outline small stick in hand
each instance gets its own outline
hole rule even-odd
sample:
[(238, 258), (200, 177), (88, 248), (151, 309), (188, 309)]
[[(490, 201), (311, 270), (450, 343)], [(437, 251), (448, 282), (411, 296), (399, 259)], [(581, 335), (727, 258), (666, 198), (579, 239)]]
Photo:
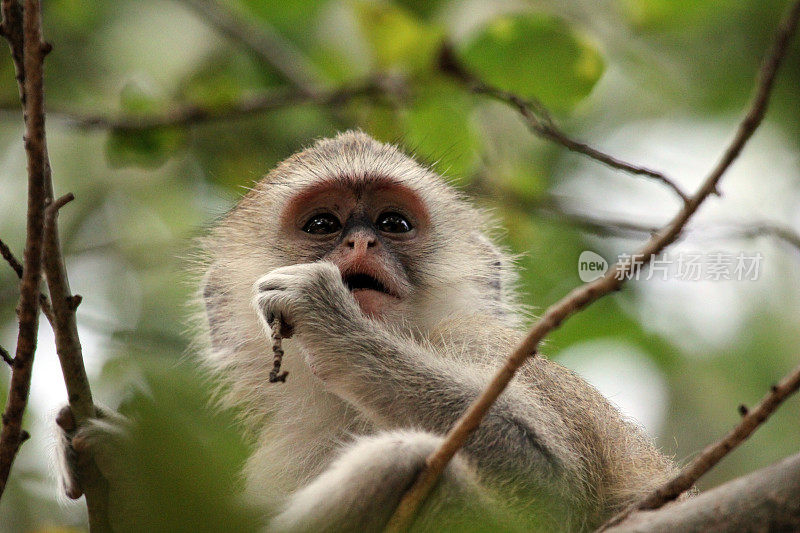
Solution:
[(269, 375), (269, 383), (285, 382), (288, 375), (288, 371), (281, 371), (282, 360), (284, 353), (282, 346), (282, 340), (284, 337), (289, 338), (291, 335), (291, 329), (281, 320), (280, 316), (275, 316), (270, 323), (273, 357), (273, 368)]

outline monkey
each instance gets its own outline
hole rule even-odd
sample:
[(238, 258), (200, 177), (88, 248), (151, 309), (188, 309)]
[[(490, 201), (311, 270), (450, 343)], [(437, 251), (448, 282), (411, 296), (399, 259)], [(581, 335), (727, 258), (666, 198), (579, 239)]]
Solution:
[[(198, 344), (211, 371), (222, 379), (221, 403), (238, 406), (256, 445), (245, 467), (246, 498), (263, 508), (267, 531), (381, 531), (386, 525), (400, 499), (449, 430), (522, 337), (526, 315), (517, 295), (517, 276), (512, 256), (495, 242), (496, 227), (489, 213), (473, 206), (462, 193), (394, 145), (380, 142), (360, 131), (348, 131), (318, 142), (286, 159), (260, 181), (201, 240)], [(413, 525), (418, 530), (502, 530), (583, 531), (592, 529), (672, 476), (676, 468), (638, 425), (622, 416), (597, 390), (573, 372), (539, 355), (527, 362), (450, 464)], [(288, 373), (285, 383), (269, 383), (272, 364), (271, 323), (285, 326), (283, 366)], [(92, 430), (77, 428), (62, 441), (79, 436), (83, 453), (90, 453), (103, 438), (95, 423)], [(73, 496), (80, 493), (73, 460), (65, 469), (65, 486)]]

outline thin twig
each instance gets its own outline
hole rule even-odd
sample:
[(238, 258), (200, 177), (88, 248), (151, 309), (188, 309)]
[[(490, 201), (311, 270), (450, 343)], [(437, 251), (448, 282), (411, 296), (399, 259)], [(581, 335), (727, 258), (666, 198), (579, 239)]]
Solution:
[(18, 261), (11, 251), (9, 247), (0, 239), (0, 253), (7, 262), (15, 272), (17, 274), (18, 278), (22, 278), (23, 274), (23, 268), (22, 264)]
[[(602, 216), (568, 210), (557, 196), (548, 196), (532, 199), (523, 198), (504, 187), (491, 184), (483, 176), (479, 175), (472, 179), (466, 190), (473, 196), (494, 198), (502, 197), (506, 203), (524, 212), (533, 213), (543, 218), (569, 224), (589, 232), (604, 236), (614, 236), (628, 238), (645, 238), (654, 234), (660, 229), (657, 225), (627, 220), (621, 215), (606, 214)], [(755, 239), (759, 237), (769, 237), (783, 242), (800, 251), (800, 234), (789, 226), (766, 220), (718, 221), (700, 226), (694, 226), (691, 230), (684, 228), (683, 233), (703, 239), (733, 238), (738, 239)]]
[(322, 85), (311, 64), (305, 56), (264, 21), (259, 21), (259, 25), (253, 24), (241, 17), (236, 16), (217, 2), (209, 0), (179, 0), (184, 4), (191, 8), (213, 27), (233, 41), (241, 45), (262, 62), (271, 67), (296, 88), (307, 94), (314, 94)]
[[(55, 343), (68, 395), (69, 406), (77, 426), (96, 416), (96, 412), (82, 356), (82, 349), (77, 329), (76, 312), (78, 300), (71, 293), (58, 235), (57, 220), (59, 209), (75, 198), (70, 192), (48, 205), (45, 212), (44, 239), (44, 268), (53, 306)], [(111, 531), (108, 513), (108, 483), (94, 463), (88, 461), (81, 469), (81, 488), (86, 496), (91, 532)]]
[[(192, 104), (182, 104), (161, 114), (147, 115), (129, 115), (111, 116), (100, 114), (83, 114), (69, 110), (49, 109), (48, 116), (63, 119), (69, 124), (80, 129), (88, 130), (103, 129), (121, 132), (132, 132), (153, 130), (174, 127), (186, 127), (204, 123), (222, 121), (251, 116), (272, 110), (297, 105), (311, 105), (332, 106), (339, 105), (356, 98), (366, 96), (376, 96), (389, 93), (393, 88), (379, 80), (370, 80), (362, 84), (335, 89), (308, 93), (300, 93), (293, 89), (271, 91), (227, 104), (212, 107)], [(9, 109), (9, 104), (0, 104), (0, 109)]]
[(273, 368), (270, 372), (269, 377), (269, 383), (285, 382), (288, 375), (287, 371), (281, 371), (281, 366), (284, 353), (282, 346), (282, 340), (283, 336), (281, 330), (282, 322), (280, 317), (276, 316), (270, 324), (273, 356)]
[(717, 188), (718, 183), (762, 121), (776, 76), (800, 17), (800, 1), (797, 1), (781, 24), (775, 42), (765, 57), (759, 72), (755, 96), (733, 139), (718, 162), (695, 193), (670, 222), (656, 233), (634, 256), (642, 261), (619, 261), (601, 278), (572, 290), (568, 295), (548, 308), (492, 379), (490, 383), (448, 433), (439, 448), (427, 458), (425, 467), (401, 500), (386, 529), (391, 532), (406, 531), (411, 524), (419, 507), (433, 488), (447, 464), (478, 425), (521, 366), (528, 358), (536, 354), (540, 341), (549, 333), (560, 326), (567, 318), (603, 296), (619, 289), (630, 276), (678, 238), (683, 228), (700, 206)]
[[(800, 252), (800, 235), (790, 227), (781, 225), (767, 221), (767, 222), (716, 223), (694, 227), (690, 230), (684, 229), (683, 233), (703, 240), (724, 238), (752, 240), (761, 237), (769, 237), (787, 244)], [(556, 207), (542, 206), (536, 210), (553, 219), (559, 219), (590, 232), (602, 235), (625, 237), (647, 236), (657, 232), (659, 228), (655, 226), (616, 218), (601, 217), (585, 214), (565, 211)], [(720, 231), (721, 235), (712, 236), (707, 234), (716, 231)]]
[[(600, 235), (631, 238), (640, 237), (646, 237), (655, 233), (660, 229), (656, 226), (642, 223), (633, 222), (619, 218), (614, 218), (567, 211), (557, 205), (544, 204), (531, 208), (544, 217), (554, 220), (562, 221), (586, 231)], [(800, 235), (790, 227), (766, 221), (765, 222), (717, 223), (693, 227), (690, 231), (684, 228), (683, 234), (706, 240), (723, 238), (752, 240), (761, 237), (768, 237), (783, 242), (800, 252)], [(720, 230), (721, 235), (711, 236), (706, 234)]]
[(450, 46), (444, 45), (440, 51), (439, 66), (441, 70), (464, 85), (474, 93), (484, 95), (502, 102), (514, 108), (523, 118), (529, 129), (535, 134), (552, 141), (572, 151), (583, 154), (610, 167), (636, 175), (648, 177), (662, 183), (679, 196), (684, 203), (688, 203), (689, 197), (673, 180), (661, 172), (629, 163), (601, 151), (585, 143), (571, 138), (555, 124), (545, 106), (536, 100), (523, 98), (513, 93), (488, 84), (469, 71), (459, 62)]
[(465, 190), (472, 196), (477, 197), (502, 198), (505, 204), (528, 213), (533, 213), (543, 218), (567, 223), (597, 234), (624, 237), (647, 237), (658, 231), (659, 227), (642, 223), (632, 222), (619, 218), (602, 217), (570, 211), (565, 208), (557, 197), (551, 195), (531, 199), (522, 197), (507, 188), (490, 183), (484, 176), (478, 175), (472, 179)]
[(2, 11), (2, 24), (0, 24), (0, 33), (9, 43), (11, 54), (15, 69), (15, 79), (17, 80), (18, 92), (20, 97), (20, 101), (15, 103), (15, 108), (19, 109), (19, 103), (21, 102), (24, 108), (25, 100), (24, 96), (25, 86), (25, 80), (23, 54), (23, 42), (22, 21), (23, 17), (22, 4), (17, 0), (2, 0), (0, 7)]
[(14, 362), (13, 358), (11, 357), (9, 353), (4, 347), (0, 346), (0, 357), (8, 366), (13, 368)]
[(700, 532), (705, 531), (725, 532), (746, 531), (800, 531), (800, 452), (772, 465), (727, 482), (693, 498), (688, 498), (658, 510), (636, 514), (610, 530), (616, 533), (684, 531)]
[(800, 365), (775, 385), (756, 407), (745, 411), (739, 424), (719, 441), (708, 446), (674, 478), (657, 489), (642, 501), (615, 516), (600, 527), (597, 531), (603, 531), (622, 522), (635, 511), (656, 509), (673, 500), (692, 487), (696, 481), (729, 453), (743, 442), (759, 427), (764, 423), (787, 398), (800, 389)]
[(39, 21), (40, 7), (37, 0), (26, 0), (24, 11), (20, 17), (20, 4), (14, 0), (3, 0), (0, 6), (3, 16), (2, 32), (11, 47), (24, 110), (25, 126), (25, 145), (28, 167), (28, 200), (26, 238), (23, 273), (20, 285), (20, 298), (18, 306), (19, 330), (8, 399), (2, 419), (3, 425), (0, 434), (0, 497), (5, 489), (12, 466), (22, 440), (22, 418), (27, 405), (30, 388), (32, 366), (37, 343), (39, 300), (39, 287), (42, 269), (42, 251), (45, 201), (49, 195), (44, 130), (44, 108), (42, 63), (45, 51), (42, 46)]
[[(20, 279), (22, 278), (23, 270), (23, 265), (19, 262), (10, 249), (1, 239), (0, 242), (0, 253), (2, 256), (8, 263)], [(39, 303), (43, 313), (51, 325), (53, 324), (52, 310), (47, 295), (40, 293), (39, 296)]]
[(751, 239), (753, 238), (765, 236), (773, 237), (783, 241), (800, 251), (800, 235), (791, 228), (770, 222), (760, 222), (762, 223), (750, 224), (746, 226), (729, 228), (728, 232), (731, 236)]

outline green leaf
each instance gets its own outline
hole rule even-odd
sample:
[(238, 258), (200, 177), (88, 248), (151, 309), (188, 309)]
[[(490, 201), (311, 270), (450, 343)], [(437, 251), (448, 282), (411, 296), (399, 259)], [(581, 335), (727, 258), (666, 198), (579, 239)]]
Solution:
[(124, 85), (120, 93), (120, 104), (123, 110), (129, 113), (149, 113), (157, 111), (161, 107), (158, 100), (155, 95), (153, 89), (143, 82), (136, 80), (131, 80)]
[[(185, 144), (185, 134), (183, 130), (176, 128), (159, 129), (140, 131), (112, 131), (108, 138), (105, 149), (106, 157), (110, 167), (125, 167), (132, 166), (152, 169), (160, 166)], [(134, 81), (125, 84), (120, 94), (120, 101), (122, 109), (129, 115), (148, 115), (160, 112), (164, 107), (148, 88), (141, 83)]]
[(183, 131), (173, 128), (167, 129), (151, 130), (139, 132), (120, 132), (116, 131), (111, 133), (106, 144), (106, 155), (109, 165), (114, 168), (133, 166), (151, 169), (159, 167), (167, 161), (171, 156), (185, 145), (185, 135)]
[(254, 62), (248, 54), (242, 54), (231, 56), (228, 52), (223, 50), (212, 54), (202, 60), (191, 73), (182, 80), (178, 87), (177, 94), (180, 100), (189, 101), (212, 107), (225, 105), (238, 101), (248, 93), (275, 85), (280, 81), (260, 65)]
[(583, 38), (578, 35), (562, 20), (546, 15), (504, 15), (491, 20), (468, 40), (460, 45), (456, 52), (466, 67), (488, 83), (519, 94), (527, 98), (536, 98), (553, 109), (568, 110), (589, 94), (603, 72), (603, 61), (598, 51)]
[(145, 385), (127, 398), (119, 410), (130, 418), (129, 437), (119, 443), (115, 464), (125, 478), (140, 490), (125, 494), (127, 506), (120, 506), (120, 517), (141, 531), (213, 531), (254, 532), (258, 519), (239, 496), (240, 470), (249, 450), (233, 422), (237, 414), (231, 411), (219, 412), (209, 408), (208, 378), (186, 364), (130, 353), (117, 366), (127, 365), (140, 374), (139, 381)]
[(473, 166), (478, 143), (477, 136), (471, 124), (470, 112), (472, 108), (470, 95), (446, 86), (433, 85), (432, 89), (420, 95), (409, 110), (406, 120), (406, 128), (405, 143), (419, 158), (435, 164), (436, 170), (450, 177), (464, 177)]
[(619, 4), (621, 13), (640, 29), (650, 29), (676, 27), (682, 27), (686, 25), (692, 25), (704, 20), (708, 20), (716, 12), (730, 12), (735, 7), (730, 0), (694, 0), (690, 2), (676, 2), (672, 0), (622, 0)]
[(395, 0), (395, 3), (423, 18), (430, 18), (438, 13), (441, 9), (449, 3), (443, 0)]
[(362, 33), (373, 50), (378, 70), (396, 69), (411, 72), (425, 69), (433, 63), (443, 32), (439, 28), (426, 24), (396, 5), (385, 3), (378, 3), (362, 0), (355, 0), (352, 4), (356, 19)]
[(93, 30), (108, 14), (109, 6), (101, 3), (93, 6), (90, 10), (82, 0), (49, 0), (46, 5), (47, 13), (46, 17), (51, 27), (57, 27), (59, 31), (80, 32), (88, 32)]
[(293, 38), (297, 37), (302, 39), (311, 37), (314, 33), (308, 31), (309, 26), (315, 21), (320, 11), (325, 9), (327, 1), (315, 0), (293, 0), (278, 2), (266, 2), (262, 0), (242, 0), (241, 3), (251, 15), (258, 19), (262, 20), (286, 37)]

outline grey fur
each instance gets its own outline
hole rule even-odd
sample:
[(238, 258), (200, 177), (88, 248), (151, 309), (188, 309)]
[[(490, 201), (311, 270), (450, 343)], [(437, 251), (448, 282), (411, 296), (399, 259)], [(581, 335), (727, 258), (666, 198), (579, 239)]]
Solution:
[[(290, 157), (257, 184), (202, 242), (203, 253), (199, 344), (212, 368), (226, 381), (222, 402), (241, 406), (258, 443), (246, 467), (249, 499), (262, 501), (272, 529), (279, 531), (380, 531), (400, 497), (433, 448), (481, 390), (520, 337), (523, 316), (515, 299), (516, 278), (510, 257), (488, 237), (494, 229), (490, 219), (432, 172), (390, 145), (380, 143), (361, 132), (345, 132)], [(674, 469), (639, 428), (623, 419), (614, 407), (580, 377), (540, 356), (525, 366), (448, 469), (443, 482), (417, 522), (419, 529), (438, 530), (450, 523), (455, 530), (497, 528), (508, 529), (583, 530), (594, 526), (668, 477)], [(280, 214), (293, 196), (324, 180), (346, 183), (355, 189), (374, 179), (393, 179), (422, 197), (430, 217), (430, 234), (424, 247), (400, 251), (412, 289), (404, 301), (403, 315), (382, 323), (365, 317), (344, 284), (338, 269), (326, 261), (320, 249), (297, 246), (280, 228)], [(294, 337), (284, 340), (284, 368), (291, 373), (286, 384), (269, 384), (268, 375), (272, 365), (267, 317), (278, 314), (294, 325)], [(448, 510), (461, 509), (461, 520), (453, 522)]]
[[(225, 400), (246, 407), (261, 443), (247, 466), (250, 489), (273, 503), (289, 496), (285, 512), (294, 516), (297, 524), (320, 524), (326, 517), (348, 530), (380, 529), (391, 492), (386, 473), (353, 477), (355, 448), (403, 428), (416, 432), (392, 433), (404, 446), (396, 446), (389, 476), (407, 480), (409, 464), (420, 465), (427, 453), (418, 442), (442, 436), (480, 391), (519, 337), (518, 326), (522, 319), (514, 294), (516, 279), (509, 256), (490, 240), (492, 222), (440, 178), (390, 145), (381, 144), (360, 132), (349, 132), (322, 141), (284, 161), (253, 189), (204, 242), (209, 264), (229, 274), (221, 288), (229, 305), (219, 314), (217, 297), (212, 299), (209, 328), (229, 340), (226, 350), (211, 349), (209, 360), (231, 385)], [(591, 527), (671, 474), (673, 465), (656, 451), (649, 439), (581, 378), (541, 357), (525, 367), (460, 454), (461, 466), (470, 464), (483, 486), (500, 490), (522, 513), (545, 510), (551, 520), (535, 519), (534, 523), (573, 530)], [(413, 258), (409, 276), (414, 285), (406, 315), (393, 323), (378, 323), (363, 316), (333, 265), (318, 261), (318, 251), (297, 249), (281, 233), (276, 220), (283, 207), (297, 192), (322, 181), (345, 181), (355, 186), (385, 176), (410, 188), (423, 198), (431, 215), (432, 234), (428, 246)], [(285, 341), (288, 383), (278, 386), (265, 383), (269, 367), (266, 314), (286, 314), (296, 326), (295, 338)], [(258, 281), (268, 281), (273, 290), (258, 291)], [(285, 513), (274, 520), (285, 526), (290, 522)], [(358, 506), (347, 498), (366, 493)], [(375, 465), (385, 461), (385, 454), (375, 453)], [(342, 509), (336, 505), (348, 507), (347, 519), (341, 523)], [(326, 493), (323, 503), (312, 495)]]

